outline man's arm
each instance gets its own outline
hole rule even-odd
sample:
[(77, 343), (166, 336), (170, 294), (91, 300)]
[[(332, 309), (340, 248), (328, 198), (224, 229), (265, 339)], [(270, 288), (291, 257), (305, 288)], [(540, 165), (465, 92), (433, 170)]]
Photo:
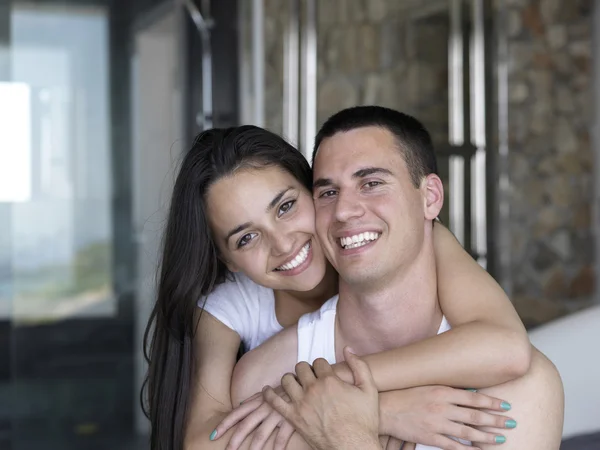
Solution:
[[(399, 348), (363, 357), (370, 367), (380, 392), (426, 385), (479, 388), (496, 385), (521, 377), (529, 370), (531, 359), (531, 347), (525, 328), (508, 297), (497, 283), (460, 245), (451, 232), (437, 223), (434, 227), (434, 243), (439, 301), (444, 314), (453, 328), (448, 332)], [(346, 381), (352, 383), (351, 371), (341, 362), (335, 366), (336, 373)]]

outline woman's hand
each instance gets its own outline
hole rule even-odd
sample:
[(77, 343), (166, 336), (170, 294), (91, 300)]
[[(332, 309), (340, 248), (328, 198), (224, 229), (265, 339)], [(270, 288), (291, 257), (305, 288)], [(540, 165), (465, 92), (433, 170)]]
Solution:
[[(287, 421), (268, 404), (263, 401), (262, 391), (249, 398), (227, 415), (216, 428), (216, 439), (223, 435), (232, 427), (239, 423), (231, 438), (225, 450), (237, 450), (248, 436), (254, 432), (250, 450), (260, 450), (273, 433), (277, 433), (275, 441), (274, 450), (284, 450), (292, 435), (295, 431), (291, 424)], [(274, 389), (288, 403), (290, 400), (281, 387)]]
[(441, 448), (445, 450), (473, 450), (474, 447), (467, 446), (447, 437), (451, 436), (476, 443), (485, 443), (498, 444), (504, 442), (503, 434), (480, 431), (476, 427), (482, 426), (503, 429), (516, 427), (516, 422), (508, 417), (483, 411), (492, 410), (504, 412), (510, 407), (506, 402), (486, 395), (470, 391), (442, 386), (425, 386), (396, 391), (380, 393), (380, 433), (392, 436), (408, 441)]

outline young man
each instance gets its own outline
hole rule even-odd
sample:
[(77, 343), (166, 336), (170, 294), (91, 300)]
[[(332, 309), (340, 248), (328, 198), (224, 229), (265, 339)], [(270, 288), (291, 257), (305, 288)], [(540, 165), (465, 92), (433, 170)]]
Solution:
[[(324, 358), (332, 364), (344, 359), (342, 349), (350, 345), (359, 356), (382, 352), (417, 342), (408, 356), (414, 359), (422, 358), (418, 380), (409, 386), (436, 384), (480, 387), (481, 375), (471, 369), (452, 374), (439, 374), (445, 362), (460, 359), (469, 367), (477, 366), (474, 355), (464, 354), (461, 326), (451, 332), (438, 303), (432, 236), (433, 223), (443, 204), (443, 186), (436, 172), (436, 160), (428, 133), (416, 119), (396, 111), (377, 107), (357, 107), (342, 111), (328, 119), (316, 138), (314, 164), (314, 190), (317, 233), (328, 258), (340, 275), (339, 295), (324, 304), (320, 311), (302, 317), (297, 326), (284, 331), (245, 356), (235, 369), (231, 397), (239, 401), (247, 398), (291, 369), (296, 362)], [(462, 435), (450, 431), (444, 434), (470, 438), (483, 450), (506, 441), (502, 447), (508, 449), (558, 449), (562, 432), (563, 406), (562, 383), (553, 365), (535, 349), (526, 375), (481, 392), (500, 398), (520, 398), (511, 413), (520, 426), (492, 440), (471, 428)], [(378, 383), (379, 392), (396, 389), (394, 372)], [(465, 447), (446, 438), (435, 445), (449, 449)], [(321, 397), (321, 405), (342, 401), (337, 396)], [(448, 342), (443, 352), (431, 342), (437, 333), (436, 342)], [(496, 361), (498, 368), (512, 361)], [(306, 365), (297, 365), (297, 371), (306, 371)], [(475, 319), (469, 326), (473, 329), (478, 326)]]

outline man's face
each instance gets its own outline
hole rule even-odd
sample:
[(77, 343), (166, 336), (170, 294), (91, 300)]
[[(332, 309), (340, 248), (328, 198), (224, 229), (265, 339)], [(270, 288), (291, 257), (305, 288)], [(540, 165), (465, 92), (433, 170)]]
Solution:
[(346, 283), (366, 287), (372, 283), (379, 284), (392, 278), (417, 257), (423, 245), (425, 228), (438, 213), (430, 211), (430, 197), (426, 177), (419, 188), (414, 187), (404, 159), (392, 134), (384, 128), (371, 126), (338, 133), (322, 142), (314, 162), (314, 184), (313, 193), (316, 211), (316, 230), (326, 255)]

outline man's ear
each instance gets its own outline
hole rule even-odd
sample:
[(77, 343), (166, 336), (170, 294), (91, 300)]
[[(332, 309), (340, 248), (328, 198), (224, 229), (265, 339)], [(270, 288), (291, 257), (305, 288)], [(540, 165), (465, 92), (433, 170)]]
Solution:
[(425, 218), (428, 220), (433, 220), (438, 217), (444, 202), (444, 191), (442, 182), (438, 175), (434, 174), (429, 174), (423, 181), (421, 186), (424, 196), (424, 208)]

